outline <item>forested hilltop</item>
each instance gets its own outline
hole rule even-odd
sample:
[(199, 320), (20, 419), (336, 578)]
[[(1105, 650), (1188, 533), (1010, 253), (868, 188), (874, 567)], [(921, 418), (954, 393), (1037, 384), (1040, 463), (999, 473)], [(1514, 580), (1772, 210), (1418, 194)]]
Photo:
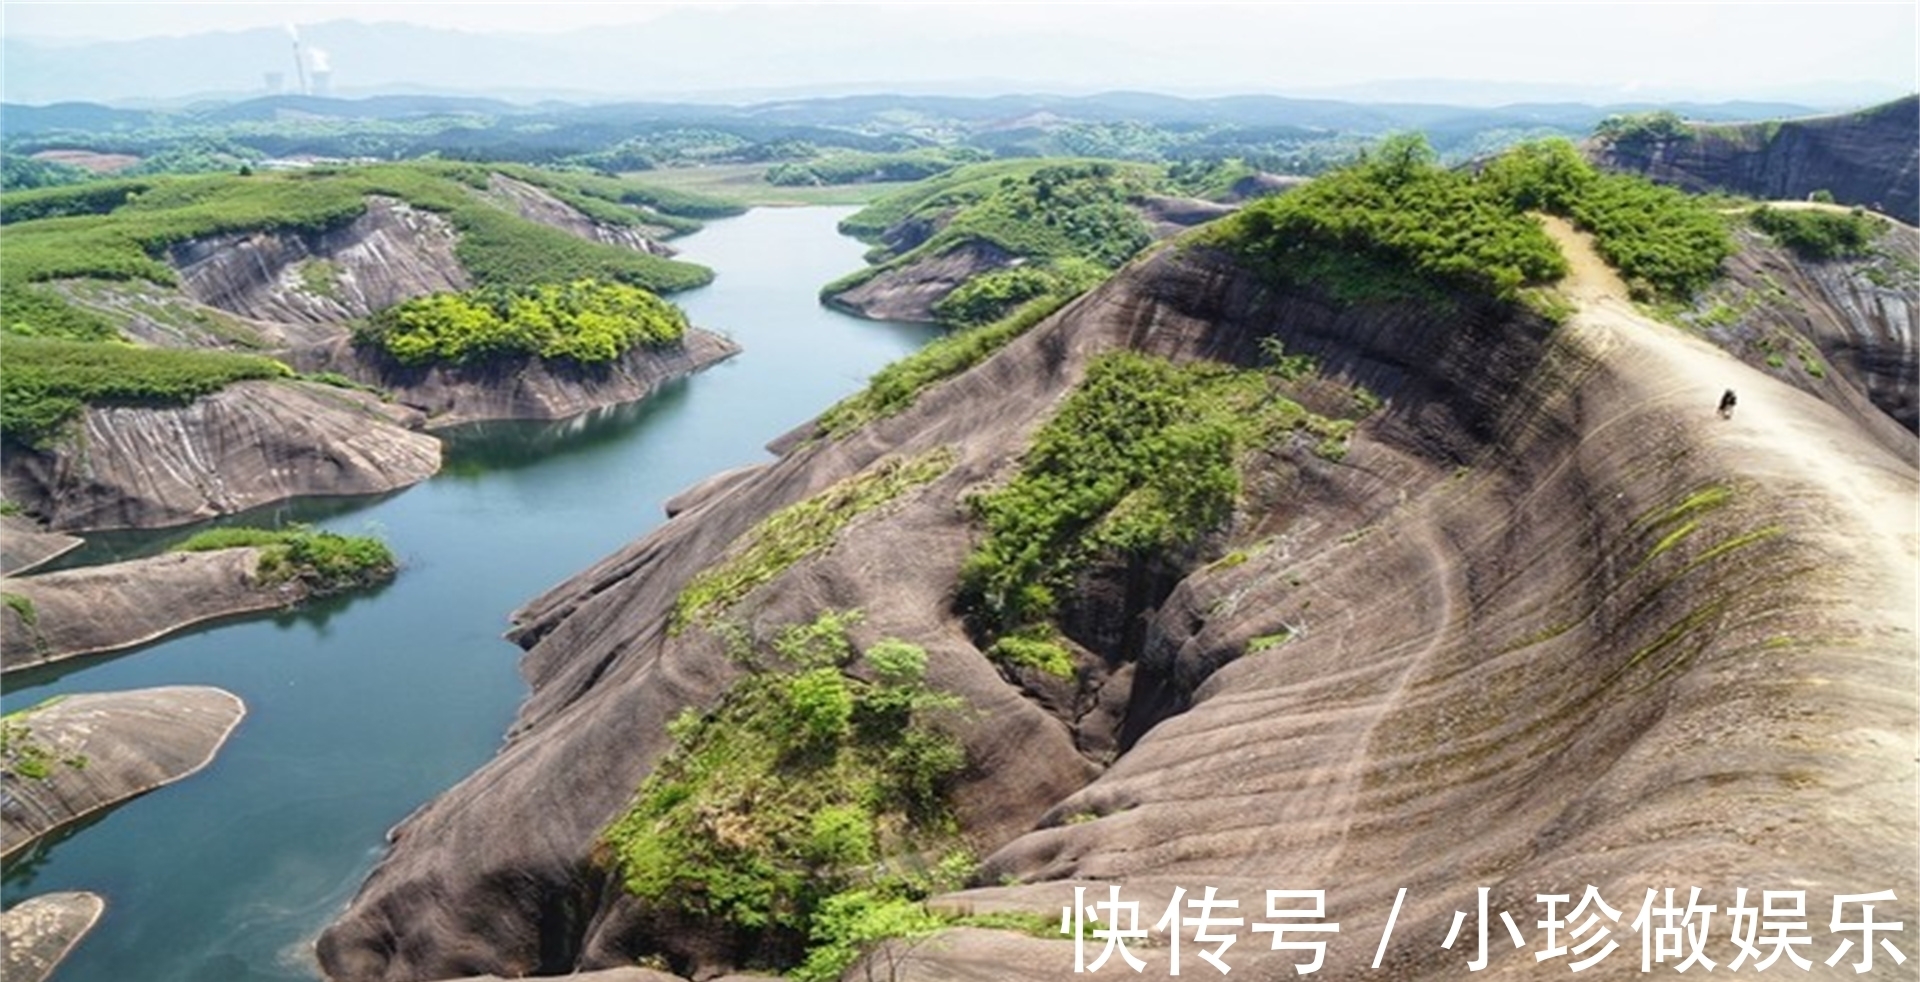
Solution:
[[(605, 176), (515, 165), (419, 161), (113, 178), (6, 193), (0, 200), (6, 248), (1, 252), (0, 425), (7, 443), (6, 496), (11, 505), (57, 528), (168, 524), (296, 493), (360, 493), (417, 481), (437, 467), (437, 451), (409, 429), (476, 418), (562, 415), (643, 396), (660, 382), (728, 355), (732, 345), (694, 327), (663, 295), (707, 283), (712, 271), (673, 259), (666, 241), (740, 208), (716, 199)], [(244, 425), (261, 450), (220, 427)], [(177, 415), (186, 441), (162, 437)], [(208, 469), (222, 478), (207, 484), (191, 476)], [(305, 419), (291, 428), (268, 420)]]

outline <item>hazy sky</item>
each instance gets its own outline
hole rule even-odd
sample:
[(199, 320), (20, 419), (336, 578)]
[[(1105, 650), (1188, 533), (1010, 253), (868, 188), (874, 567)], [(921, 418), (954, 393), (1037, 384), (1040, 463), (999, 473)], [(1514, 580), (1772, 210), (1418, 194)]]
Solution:
[[(1336, 86), (1385, 79), (1469, 79), (1604, 86), (1625, 95), (1644, 90), (1764, 91), (1813, 82), (1868, 82), (1910, 92), (1920, 87), (1920, 3), (1865, 4), (1412, 4), (1079, 5), (894, 3), (875, 23), (875, 44), (923, 43), (954, 34), (1076, 38), (1113, 46), (1116, 71), (1135, 78), (1160, 78), (1173, 89)], [(396, 20), (472, 31), (561, 32), (614, 23), (639, 23), (695, 6), (739, 8), (742, 4), (151, 3), (21, 2), (3, 0), (0, 26), (12, 37), (117, 39), (352, 19), (374, 22)], [(979, 77), (1022, 77), (1022, 63), (978, 65)], [(1012, 49), (1031, 59), (1031, 44)]]

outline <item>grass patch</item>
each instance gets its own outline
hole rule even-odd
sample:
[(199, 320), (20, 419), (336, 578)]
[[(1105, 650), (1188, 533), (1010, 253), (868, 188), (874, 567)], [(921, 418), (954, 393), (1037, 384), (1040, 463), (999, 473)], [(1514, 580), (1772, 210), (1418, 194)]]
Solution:
[(298, 581), (316, 596), (375, 585), (391, 579), (397, 571), (397, 563), (390, 549), (379, 539), (368, 536), (348, 536), (298, 525), (276, 530), (245, 527), (221, 527), (200, 532), (175, 547), (173, 551), (194, 552), (249, 547), (262, 551), (255, 574), (266, 584)]
[(992, 660), (1007, 665), (1034, 669), (1056, 678), (1071, 679), (1076, 672), (1071, 654), (1057, 638), (1043, 629), (1029, 629), (1028, 633), (1006, 635), (997, 639), (984, 653)]
[(0, 600), (19, 617), (23, 624), (30, 629), (37, 627), (37, 610), (31, 598), (20, 594), (8, 592), (0, 592)]
[(582, 280), (569, 283), (510, 288), (486, 287), (457, 294), (437, 294), (411, 299), (374, 315), (356, 334), (356, 341), (377, 347), (404, 365), (472, 362), (517, 355), (564, 359), (584, 364), (610, 362), (636, 346), (664, 347), (680, 343), (689, 325), (683, 312), (648, 291), (625, 284)]
[(961, 744), (934, 724), (941, 715), (958, 711), (959, 701), (924, 686), (925, 650), (897, 639), (884, 639), (860, 653), (847, 635), (858, 613), (826, 611), (810, 624), (789, 626), (764, 647), (737, 636), (730, 652), (749, 670), (708, 713), (687, 710), (668, 727), (674, 746), (641, 784), (629, 809), (603, 833), (601, 857), (618, 872), (626, 889), (649, 904), (726, 931), (747, 962), (813, 982), (835, 979), (862, 954), (889, 938), (923, 935), (940, 926), (917, 902), (963, 881), (973, 870), (948, 804), (948, 788), (967, 762)]
[(94, 312), (75, 305), (51, 290), (9, 282), (0, 285), (0, 332), (11, 336), (53, 338), (75, 341), (100, 341), (118, 339), (119, 333), (111, 323)]
[(284, 364), (264, 357), (232, 353), (144, 348), (112, 343), (86, 343), (44, 338), (0, 336), (0, 356), (7, 368), (0, 376), (0, 430), (21, 445), (39, 448), (50, 446), (87, 405), (184, 405), (240, 380), (284, 378), (292, 374)]
[(1887, 228), (1887, 222), (1856, 207), (1847, 213), (1821, 209), (1779, 208), (1763, 205), (1747, 214), (1748, 221), (1778, 243), (1805, 259), (1816, 260), (1862, 257), (1870, 254), (1872, 245)]
[(302, 263), (296, 270), (304, 291), (314, 296), (337, 301), (340, 297), (339, 284), (339, 270), (336, 264), (324, 259), (314, 259)]
[(1272, 650), (1292, 640), (1294, 633), (1290, 628), (1283, 628), (1279, 631), (1256, 636), (1249, 639), (1246, 648), (1246, 653), (1250, 655)]
[(832, 437), (848, 434), (872, 421), (898, 414), (913, 404), (921, 391), (938, 382), (954, 376), (979, 363), (1062, 307), (1071, 298), (1051, 293), (1028, 302), (994, 324), (950, 333), (876, 372), (866, 388), (829, 408), (816, 421), (821, 434)]
[(710, 624), (747, 595), (802, 560), (829, 547), (840, 530), (857, 517), (945, 474), (955, 459), (952, 450), (941, 448), (911, 458), (889, 457), (807, 499), (776, 511), (749, 530), (729, 548), (727, 557), (696, 575), (682, 590), (675, 604), (669, 629), (675, 634), (694, 624)]
[(62, 756), (35, 737), (27, 719), (32, 712), (45, 708), (57, 701), (57, 697), (28, 709), (0, 716), (0, 770), (26, 780), (43, 781), (52, 777), (56, 767), (64, 766), (76, 770), (85, 770), (89, 762), (85, 754), (73, 754)]

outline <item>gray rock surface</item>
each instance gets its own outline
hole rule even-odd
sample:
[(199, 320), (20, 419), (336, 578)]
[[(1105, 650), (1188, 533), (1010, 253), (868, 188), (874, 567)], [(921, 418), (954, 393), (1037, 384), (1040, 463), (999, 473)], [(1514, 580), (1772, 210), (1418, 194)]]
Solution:
[(48, 452), (13, 452), (0, 462), (0, 484), (7, 497), (58, 530), (159, 527), (207, 519), (294, 496), (370, 494), (399, 489), (431, 476), (440, 467), (439, 441), (401, 425), (407, 415), (364, 394), (310, 383), (251, 381), (238, 383), (184, 407), (91, 407), (86, 411), (79, 436)]
[(1693, 125), (1689, 138), (1599, 148), (1597, 156), (1608, 167), (1627, 170), (1692, 191), (1724, 190), (1762, 199), (1802, 200), (1816, 190), (1830, 191), (1841, 204), (1864, 206), (1912, 225), (1920, 222), (1920, 96), (1910, 96), (1881, 106), (1845, 114), (1765, 123)]
[(0, 976), (11, 982), (43, 982), (97, 922), (105, 907), (105, 901), (96, 894), (84, 892), (62, 892), (33, 897), (0, 914)]
[(932, 306), (972, 277), (1013, 264), (1014, 257), (996, 246), (983, 242), (968, 241), (950, 248), (934, 256), (902, 267), (881, 272), (855, 287), (823, 298), (830, 306), (868, 319), (921, 322), (933, 322)]
[[(685, 706), (710, 706), (737, 673), (715, 636), (664, 630), (677, 592), (762, 517), (890, 456), (952, 447), (958, 460), (944, 476), (842, 530), (832, 546), (752, 593), (734, 613), (761, 627), (803, 622), (825, 607), (863, 609), (860, 642), (896, 635), (928, 649), (929, 680), (972, 706), (963, 736), (972, 766), (956, 792), (960, 822), (984, 862), (980, 892), (945, 899), (1058, 914), (1075, 884), (1120, 885), (1157, 915), (1176, 887), (1216, 886), (1257, 914), (1266, 889), (1322, 888), (1347, 930), (1334, 940), (1322, 978), (1369, 979), (1375, 928), (1402, 886), (1411, 892), (1381, 978), (1441, 977), (1471, 956), (1438, 948), (1454, 910), (1472, 909), (1477, 886), (1530, 923), (1533, 895), (1595, 886), (1630, 918), (1646, 886), (1804, 887), (1811, 897), (1894, 888), (1901, 898), (1875, 914), (1914, 922), (1920, 801), (1910, 757), (1920, 718), (1912, 677), (1915, 627), (1914, 455), (1891, 452), (1847, 414), (1606, 301), (1605, 315), (1560, 330), (1498, 308), (1343, 307), (1279, 289), (1211, 252), (1170, 249), (1154, 255), (896, 416), (787, 455), (521, 609), (514, 618), (531, 692), (496, 759), (395, 828), (389, 854), (318, 946), (323, 968), (339, 982), (396, 982), (470, 970), (509, 974), (609, 967), (664, 952), (702, 975), (729, 971), (728, 953), (692, 931), (664, 931), (594, 858), (596, 839), (670, 744), (665, 725)], [(1032, 435), (1097, 354), (1118, 349), (1255, 364), (1263, 336), (1316, 358), (1335, 396), (1358, 383), (1387, 401), (1338, 463), (1291, 444), (1262, 456), (1222, 541), (1146, 568), (1115, 559), (1085, 575), (1063, 608), (1063, 628), (1080, 652), (1079, 686), (1048, 693), (985, 659), (951, 606), (958, 570), (978, 535), (964, 498), (1010, 475)], [(986, 931), (927, 946), (903, 979), (1046, 979), (1072, 974), (1061, 943)], [(1235, 949), (1234, 967), (1253, 977), (1293, 977), (1294, 955), (1250, 943)], [(1670, 542), (1674, 511), (1713, 487), (1731, 496)], [(1721, 426), (1711, 402), (1728, 378), (1742, 388), (1741, 414)], [(1497, 953), (1486, 978), (1531, 978), (1534, 959)], [(1251, 639), (1286, 629), (1290, 642), (1250, 654)], [(1629, 957), (1589, 974), (1639, 978)], [(1229, 543), (1245, 561), (1209, 563)]]
[(256, 577), (259, 549), (239, 548), (204, 552), (176, 553), (32, 576), (0, 579), (0, 590), (27, 598), (35, 613), (30, 625), (14, 607), (0, 608), (0, 646), (5, 649), (4, 671), (11, 671), (83, 655), (113, 651), (153, 641), (189, 626), (229, 616), (287, 607), (309, 595), (299, 582), (264, 584)]
[[(241, 699), (215, 687), (175, 686), (118, 692), (77, 694), (8, 715), (10, 757), (0, 775), (0, 855), (12, 856), (46, 834), (133, 797), (188, 776), (209, 764), (246, 711)], [(29, 743), (43, 751), (48, 773), (43, 778), (20, 774), (13, 756)]]
[(691, 328), (679, 344), (661, 348), (637, 347), (604, 365), (585, 365), (532, 358), (497, 359), (482, 365), (411, 368), (354, 346), (344, 337), (322, 348), (296, 355), (295, 366), (308, 371), (334, 371), (386, 390), (397, 403), (424, 414), (427, 426), (436, 428), (489, 419), (561, 419), (594, 409), (641, 400), (670, 380), (689, 375), (739, 353), (739, 345), (713, 332)]
[(560, 229), (583, 239), (665, 257), (675, 256), (675, 250), (650, 238), (648, 229), (638, 226), (620, 226), (597, 221), (540, 187), (497, 173), (490, 176), (488, 196), (528, 220)]
[(172, 248), (168, 258), (179, 272), (182, 291), (193, 300), (248, 319), (285, 325), (329, 325), (328, 333), (337, 333), (337, 325), (420, 295), (467, 289), (473, 282), (454, 254), (458, 233), (444, 216), (416, 208), (398, 199), (370, 197), (366, 214), (341, 228), (322, 233), (253, 232), (197, 240)]
[(80, 546), (83, 541), (76, 537), (44, 530), (35, 522), (20, 516), (0, 516), (0, 575), (9, 575), (28, 571)]

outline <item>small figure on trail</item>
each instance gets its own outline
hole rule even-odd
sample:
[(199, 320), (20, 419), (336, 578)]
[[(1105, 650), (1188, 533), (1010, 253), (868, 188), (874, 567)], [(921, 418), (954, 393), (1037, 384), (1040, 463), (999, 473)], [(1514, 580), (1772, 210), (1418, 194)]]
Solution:
[(1720, 399), (1718, 407), (1718, 414), (1723, 419), (1730, 419), (1738, 399), (1733, 389), (1726, 389)]

